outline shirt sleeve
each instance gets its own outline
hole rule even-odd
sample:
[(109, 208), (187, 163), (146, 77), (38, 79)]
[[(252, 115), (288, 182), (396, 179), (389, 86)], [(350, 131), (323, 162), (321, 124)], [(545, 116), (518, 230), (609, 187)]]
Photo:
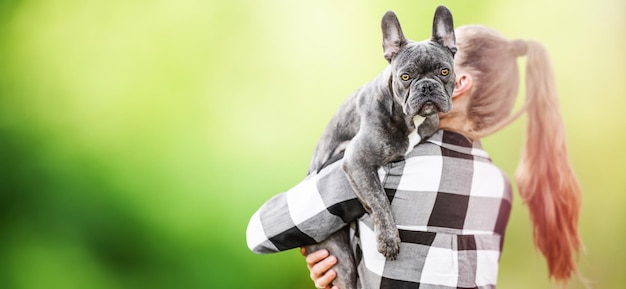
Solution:
[(258, 254), (278, 252), (321, 242), (329, 236), (364, 214), (365, 210), (358, 200), (341, 168), (342, 159), (322, 169), (318, 174), (311, 175), (286, 192), (276, 195), (265, 203), (254, 213), (249, 222), (246, 234), (248, 248)]

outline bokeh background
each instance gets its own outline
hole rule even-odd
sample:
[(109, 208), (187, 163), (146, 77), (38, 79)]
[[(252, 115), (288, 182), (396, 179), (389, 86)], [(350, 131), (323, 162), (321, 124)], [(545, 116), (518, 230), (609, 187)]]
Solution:
[[(397, 13), (408, 39), (427, 39), (435, 7), (442, 2), (452, 10), (456, 25), (482, 24), (494, 27), (511, 38), (539, 39), (552, 55), (567, 132), (571, 158), (584, 190), (580, 227), (587, 251), (580, 256), (580, 269), (593, 288), (623, 288), (625, 283), (626, 193), (626, 154), (624, 150), (626, 119), (626, 2), (619, 0), (497, 1), (365, 1), (129, 0), (0, 0), (0, 289), (77, 288), (313, 288), (304, 261), (296, 250), (270, 255), (255, 255), (246, 248), (245, 230), (249, 217), (265, 200), (295, 184), (304, 177), (315, 142), (338, 106), (350, 93), (385, 67), (381, 46), (380, 17), (390, 8)], [(543, 258), (532, 246), (527, 210), (517, 196), (509, 226), (499, 277), (500, 288), (551, 288)], [(519, 121), (483, 142), (497, 164), (512, 176), (520, 155), (525, 121)], [(584, 288), (575, 279), (569, 288)]]

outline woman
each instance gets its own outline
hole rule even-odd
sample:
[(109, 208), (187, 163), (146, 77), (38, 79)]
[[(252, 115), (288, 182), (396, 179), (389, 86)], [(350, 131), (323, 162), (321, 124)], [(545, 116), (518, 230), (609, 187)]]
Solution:
[[(464, 26), (456, 30), (458, 52), (455, 59), (456, 86), (452, 97), (453, 110), (440, 116), (440, 130), (410, 153), (406, 160), (388, 165), (379, 172), (390, 199), (393, 213), (403, 241), (397, 261), (388, 262), (377, 252), (370, 219), (351, 195), (346, 193), (334, 200), (324, 199), (325, 194), (346, 192), (337, 166), (331, 165), (313, 179), (307, 179), (290, 191), (271, 200), (254, 216), (248, 228), (248, 244), (253, 251), (261, 253), (290, 249), (297, 243), (304, 245), (317, 240), (350, 222), (351, 242), (358, 266), (359, 280), (361, 288), (400, 288), (417, 285), (471, 288), (493, 288), (496, 284), (497, 272), (504, 234), (511, 206), (511, 188), (507, 178), (492, 163), (479, 140), (511, 123), (525, 111), (528, 115), (527, 138), (516, 174), (516, 179), (520, 194), (529, 208), (533, 225), (534, 243), (547, 259), (550, 277), (566, 283), (572, 273), (577, 274), (576, 257), (580, 244), (577, 225), (580, 202), (580, 187), (568, 159), (563, 125), (549, 60), (545, 49), (537, 42), (517, 40), (511, 42), (492, 29), (480, 26)], [(328, 288), (336, 274), (330, 269), (336, 260), (322, 250), (309, 255), (306, 260), (317, 288)], [(526, 98), (519, 112), (511, 114), (518, 90), (518, 77), (517, 57), (527, 55)], [(315, 191), (308, 200), (294, 201), (290, 194), (304, 194)], [(289, 225), (281, 224), (281, 217), (290, 216), (294, 222)], [(286, 207), (274, 206), (283, 199)], [(266, 237), (259, 237), (258, 231), (262, 231)]]

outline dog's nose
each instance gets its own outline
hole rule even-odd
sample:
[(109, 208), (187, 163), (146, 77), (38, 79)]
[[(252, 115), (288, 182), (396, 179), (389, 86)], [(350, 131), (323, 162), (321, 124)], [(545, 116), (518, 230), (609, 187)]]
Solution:
[(425, 83), (422, 87), (422, 93), (432, 92), (433, 90), (432, 84), (430, 83)]

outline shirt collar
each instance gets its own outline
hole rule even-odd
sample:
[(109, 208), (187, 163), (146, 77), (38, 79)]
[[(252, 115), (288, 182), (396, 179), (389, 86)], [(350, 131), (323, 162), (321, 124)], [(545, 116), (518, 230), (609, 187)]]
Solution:
[(439, 130), (429, 138), (426, 141), (456, 152), (462, 153), (484, 158), (489, 159), (489, 155), (487, 153), (483, 148), (481, 142), (477, 140), (472, 141), (472, 140), (456, 132), (444, 130)]

